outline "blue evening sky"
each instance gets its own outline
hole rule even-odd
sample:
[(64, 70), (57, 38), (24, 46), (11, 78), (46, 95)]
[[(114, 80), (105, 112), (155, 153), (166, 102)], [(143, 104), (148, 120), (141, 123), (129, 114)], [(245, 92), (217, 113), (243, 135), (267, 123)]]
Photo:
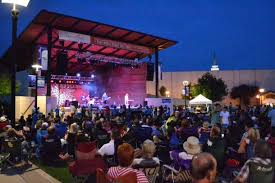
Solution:
[[(18, 33), (20, 33), (38, 12), (43, 9), (101, 22), (156, 35), (178, 41), (177, 45), (160, 53), (160, 60), (163, 62), (165, 71), (203, 70), (209, 70), (211, 63), (211, 56), (214, 51), (216, 53), (219, 65), (222, 70), (241, 69), (275, 69), (275, 0), (164, 0), (31, 0), (28, 8), (20, 8), (21, 12), (19, 20)], [(0, 54), (1, 56), (10, 45), (11, 41), (11, 20), (10, 13), (11, 5), (4, 4), (0, 4)]]

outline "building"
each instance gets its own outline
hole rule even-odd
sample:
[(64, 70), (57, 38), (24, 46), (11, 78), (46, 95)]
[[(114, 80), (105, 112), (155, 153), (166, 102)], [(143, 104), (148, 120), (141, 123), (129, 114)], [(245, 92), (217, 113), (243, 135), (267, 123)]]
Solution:
[[(256, 85), (257, 86), (266, 90), (264, 91), (275, 91), (275, 83), (273, 79), (275, 78), (275, 70), (229, 70), (225, 71), (218, 71), (210, 72), (218, 78), (222, 78), (225, 82), (228, 88), (229, 93), (231, 91), (232, 87), (241, 85), (242, 84)], [(206, 72), (210, 71), (187, 71), (185, 72), (162, 72), (162, 80), (160, 80), (159, 86), (165, 86), (168, 91), (169, 91), (170, 97), (175, 98), (181, 98), (183, 86), (182, 82), (186, 80), (192, 84), (196, 84), (198, 79)], [(147, 94), (151, 95), (155, 93), (155, 88), (154, 81), (147, 81)], [(238, 100), (234, 100), (229, 97), (225, 97), (222, 103), (228, 104), (231, 102), (235, 105), (239, 103)], [(252, 103), (256, 104), (255, 103), (259, 102), (255, 95), (255, 99), (252, 100)]]

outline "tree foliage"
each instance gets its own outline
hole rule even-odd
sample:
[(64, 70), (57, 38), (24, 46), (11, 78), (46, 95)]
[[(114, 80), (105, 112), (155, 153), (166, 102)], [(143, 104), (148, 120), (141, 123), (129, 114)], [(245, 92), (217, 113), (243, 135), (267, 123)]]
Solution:
[(160, 95), (164, 97), (166, 96), (166, 92), (167, 90), (165, 86), (161, 86), (159, 89)]
[(239, 99), (241, 105), (248, 105), (250, 102), (250, 98), (255, 96), (257, 93), (259, 89), (259, 87), (253, 85), (249, 85), (243, 84), (232, 88), (230, 93), (230, 97), (233, 99)]
[(210, 99), (214, 102), (222, 100), (224, 96), (228, 95), (227, 86), (224, 81), (220, 78), (217, 79), (217, 78), (208, 72), (198, 79), (198, 83), (196, 84), (191, 87), (191, 93), (194, 97), (200, 94), (201, 94)]
[[(9, 77), (6, 75), (0, 75), (0, 96), (7, 96), (11, 95), (11, 82), (10, 77)], [(17, 80), (16, 85), (16, 90), (17, 94), (19, 92), (20, 84)]]

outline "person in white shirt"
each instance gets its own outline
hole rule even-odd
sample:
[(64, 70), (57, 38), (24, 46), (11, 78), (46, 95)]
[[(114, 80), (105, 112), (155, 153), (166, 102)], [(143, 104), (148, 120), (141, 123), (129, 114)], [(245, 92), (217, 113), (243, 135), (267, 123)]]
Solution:
[(229, 125), (229, 119), (230, 115), (226, 106), (225, 106), (221, 112), (220, 111), (221, 123), (223, 128), (227, 128)]
[(111, 133), (111, 140), (107, 143), (102, 146), (97, 152), (102, 156), (110, 156), (115, 154), (115, 141), (119, 139), (120, 139), (120, 135), (118, 130), (113, 130)]

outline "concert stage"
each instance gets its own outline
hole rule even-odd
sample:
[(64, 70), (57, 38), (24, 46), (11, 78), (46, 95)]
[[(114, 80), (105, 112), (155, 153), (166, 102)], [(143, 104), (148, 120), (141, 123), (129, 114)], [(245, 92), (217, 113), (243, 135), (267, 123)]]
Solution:
[[(128, 92), (128, 98), (132, 105), (143, 104), (146, 94), (146, 80), (155, 81), (156, 91), (156, 98), (159, 94), (159, 52), (176, 44), (178, 42), (164, 38), (119, 27), (85, 19), (70, 16), (45, 10), (41, 10), (37, 15), (20, 35), (15, 43), (5, 54), (3, 58), (3, 64), (9, 65), (14, 54), (16, 53), (18, 71), (29, 69), (33, 63), (42, 65), (41, 72), (38, 73), (38, 95), (56, 97), (59, 105), (64, 105), (66, 100), (74, 100), (81, 101), (83, 97), (95, 98), (101, 98), (105, 91), (110, 98), (107, 103), (116, 105), (125, 104), (125, 96)], [(92, 80), (85, 80), (92, 77)]]

